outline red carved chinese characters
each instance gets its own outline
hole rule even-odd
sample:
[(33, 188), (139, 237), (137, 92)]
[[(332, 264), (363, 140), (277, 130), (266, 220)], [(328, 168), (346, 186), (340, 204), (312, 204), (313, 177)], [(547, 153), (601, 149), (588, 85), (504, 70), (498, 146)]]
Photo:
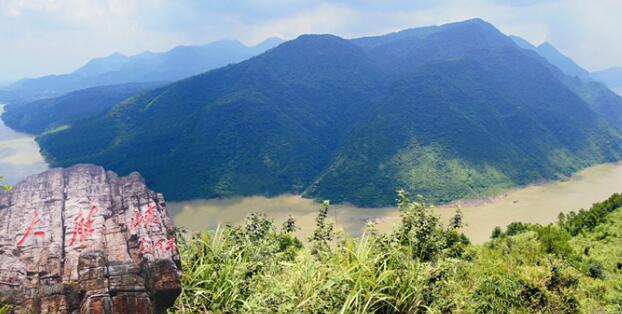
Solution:
[[(160, 225), (156, 204), (153, 203), (148, 205), (148, 207), (141, 216), (141, 210), (137, 207), (131, 217), (130, 226), (132, 230), (138, 230), (141, 226), (145, 228), (151, 225)], [(164, 253), (169, 251), (173, 254), (176, 252), (175, 239), (161, 239), (155, 242), (155, 243), (149, 239), (143, 236), (139, 236), (139, 250), (140, 254), (153, 254), (157, 252)]]
[(160, 223), (157, 221), (158, 217), (156, 213), (156, 204), (150, 204), (142, 217), (138, 208), (136, 208), (133, 215), (131, 219), (130, 225), (132, 229), (138, 229), (143, 222), (144, 227), (148, 227), (150, 223), (151, 224), (159, 225)]
[(148, 253), (153, 254), (154, 247), (152, 242), (150, 241), (145, 241), (145, 239), (141, 237), (139, 240), (140, 245), (139, 248), (141, 254), (145, 254)]
[(74, 218), (74, 224), (73, 235), (69, 245), (73, 245), (79, 236), (80, 244), (89, 236), (94, 232), (93, 223), (94, 221), (92, 216), (98, 212), (98, 208), (94, 205), (92, 205), (91, 209), (88, 214), (86, 218), (83, 215), (82, 209), (80, 207), (78, 215)]
[[(37, 225), (40, 223), (39, 214), (35, 211), (33, 215), (33, 218), (30, 224), (26, 229), (23, 236), (21, 238), (17, 243), (17, 246), (22, 246), (32, 231), (35, 227)], [(46, 236), (44, 232), (38, 231), (40, 232), (35, 232), (35, 236), (40, 237)]]
[(146, 227), (151, 223), (156, 224), (154, 225), (159, 225), (159, 222), (157, 221), (156, 208), (155, 204), (150, 204), (146, 212), (145, 211), (144, 222), (145, 227)]
[(139, 240), (140, 245), (139, 250), (141, 254), (148, 254), (154, 254), (158, 249), (160, 253), (169, 252), (175, 255), (176, 249), (175, 239), (161, 239), (154, 243), (152, 241), (146, 240), (142, 236)]
[(132, 229), (136, 229), (139, 227), (141, 220), (141, 218), (140, 213), (138, 208), (136, 208), (133, 216), (132, 216), (130, 225)]

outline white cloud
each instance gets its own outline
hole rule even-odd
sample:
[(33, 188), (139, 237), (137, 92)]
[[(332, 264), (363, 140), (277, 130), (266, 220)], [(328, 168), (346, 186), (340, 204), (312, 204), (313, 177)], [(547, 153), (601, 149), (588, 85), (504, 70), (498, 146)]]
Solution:
[(348, 27), (353, 20), (358, 20), (358, 13), (348, 7), (342, 5), (328, 4), (321, 4), (311, 10), (294, 14), (293, 15), (277, 19), (244, 26), (237, 31), (238, 35), (237, 37), (249, 44), (255, 44), (269, 37), (278, 37), (288, 39), (292, 39), (302, 34), (313, 33), (337, 33), (342, 29)]
[(535, 1), (485, 0), (403, 0), (349, 0), (325, 1), (303, 0), (298, 1), (276, 0), (182, 0), (178, 1), (156, 0), (0, 0), (0, 81), (22, 77), (70, 71), (92, 58), (118, 51), (128, 54), (149, 50), (162, 51), (179, 44), (198, 44), (220, 39), (239, 39), (251, 45), (273, 35), (289, 39), (305, 33), (331, 33), (346, 37), (380, 34), (405, 28), (456, 21), (476, 17), (480, 17), (494, 24), (505, 33), (519, 35), (537, 44), (543, 41), (549, 41), (589, 70), (622, 64), (622, 43), (617, 32), (622, 28), (622, 20), (618, 16), (622, 9), (622, 0), (557, 0)]

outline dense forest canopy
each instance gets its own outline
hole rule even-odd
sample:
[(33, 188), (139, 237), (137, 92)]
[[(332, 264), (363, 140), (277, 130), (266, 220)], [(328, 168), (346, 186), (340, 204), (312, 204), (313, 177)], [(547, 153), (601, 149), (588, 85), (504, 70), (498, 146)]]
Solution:
[[(536, 181), (562, 178), (593, 164), (620, 160), (622, 156), (622, 99), (601, 84), (569, 76), (532, 49), (524, 49), (484, 20), (476, 19), (458, 23), (413, 29), (385, 35), (347, 40), (331, 35), (304, 35), (248, 60), (141, 93), (113, 105), (108, 102), (99, 107), (104, 109), (70, 121), (48, 121), (34, 128), (27, 123), (38, 120), (37, 115), (5, 113), (6, 121), (34, 131), (44, 154), (54, 167), (84, 162), (100, 164), (123, 174), (139, 170), (155, 189), (162, 191), (172, 200), (252, 195), (302, 194), (309, 197), (366, 206), (394, 205), (392, 194), (399, 189), (423, 195), (432, 202), (441, 203), (461, 198), (485, 196), (507, 188)], [(65, 98), (51, 101), (67, 108), (80, 102)]]

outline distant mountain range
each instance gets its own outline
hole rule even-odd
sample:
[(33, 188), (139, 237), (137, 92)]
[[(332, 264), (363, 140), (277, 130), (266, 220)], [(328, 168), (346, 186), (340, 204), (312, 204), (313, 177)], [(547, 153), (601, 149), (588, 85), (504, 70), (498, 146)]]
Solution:
[(53, 98), (43, 99), (24, 104), (10, 104), (5, 106), (2, 118), (7, 125), (18, 131), (33, 134), (40, 134), (53, 131), (72, 124), (76, 121), (84, 119), (103, 113), (116, 104), (141, 92), (165, 85), (164, 83), (127, 83), (125, 84), (94, 87), (69, 93), (65, 95)]
[(618, 94), (622, 95), (622, 67), (613, 67), (608, 69), (592, 73), (592, 77), (607, 84), (611, 88), (617, 92)]
[(402, 188), (437, 202), (489, 194), (501, 189), (545, 179), (556, 179), (593, 164), (622, 159), (622, 99), (601, 84), (584, 80), (585, 72), (549, 45), (533, 47), (501, 33), (493, 26), (479, 19), (457, 23), (407, 30), (382, 36), (346, 40), (332, 35), (304, 35), (250, 59), (142, 93), (80, 120), (74, 120), (37, 137), (43, 151), (54, 166), (65, 166), (80, 162), (100, 164), (124, 175), (138, 169), (155, 189), (163, 191), (172, 200), (260, 194), (302, 193), (306, 196), (369, 206), (393, 205), (392, 194)]
[(532, 50), (536, 52), (547, 60), (547, 61), (561, 70), (567, 75), (574, 76), (587, 81), (592, 80), (589, 72), (574, 62), (574, 61), (557, 50), (554, 46), (547, 42), (543, 43), (536, 47), (524, 39), (517, 36), (510, 36), (517, 45), (522, 48)]
[(618, 67), (614, 67), (600, 71), (594, 72), (591, 73), (577, 64), (570, 58), (561, 53), (552, 45), (546, 42), (536, 47), (524, 39), (517, 36), (510, 36), (519, 47), (534, 51), (546, 59), (547, 61), (561, 70), (568, 76), (575, 77), (587, 82), (592, 81), (596, 81), (604, 83), (612, 90), (622, 96), (622, 68)]
[(165, 52), (158, 53), (146, 52), (132, 56), (126, 56), (119, 53), (115, 53), (107, 57), (94, 59), (72, 73), (59, 75), (51, 75), (38, 78), (21, 80), (4, 88), (0, 93), (0, 100), (7, 101), (18, 101), (22, 102), (58, 96), (70, 92), (97, 86), (125, 84), (124, 83), (175, 81), (205, 72), (209, 70), (230, 64), (239, 62), (261, 53), (281, 43), (279, 38), (271, 38), (255, 46), (249, 47), (237, 41), (221, 41), (199, 46), (180, 46)]

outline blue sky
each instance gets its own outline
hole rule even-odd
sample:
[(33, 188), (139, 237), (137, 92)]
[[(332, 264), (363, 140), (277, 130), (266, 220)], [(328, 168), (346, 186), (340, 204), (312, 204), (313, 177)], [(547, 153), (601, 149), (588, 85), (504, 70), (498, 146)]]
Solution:
[(255, 44), (266, 38), (276, 36), (289, 40), (303, 33), (332, 33), (346, 38), (385, 33), (406, 28), (457, 21), (475, 17), (480, 17), (494, 24), (505, 33), (518, 35), (538, 44), (547, 40), (590, 71), (622, 64), (622, 41), (618, 32), (622, 27), (622, 20), (618, 17), (622, 9), (622, 0), (516, 0), (423, 0), (366, 0), (314, 1), (258, 0), (219, 0), (0, 0), (0, 83), (26, 77), (69, 72), (95, 57), (108, 55), (116, 51), (126, 54), (135, 54), (146, 50), (161, 51), (182, 44), (200, 44), (222, 39), (238, 39), (247, 44)]

